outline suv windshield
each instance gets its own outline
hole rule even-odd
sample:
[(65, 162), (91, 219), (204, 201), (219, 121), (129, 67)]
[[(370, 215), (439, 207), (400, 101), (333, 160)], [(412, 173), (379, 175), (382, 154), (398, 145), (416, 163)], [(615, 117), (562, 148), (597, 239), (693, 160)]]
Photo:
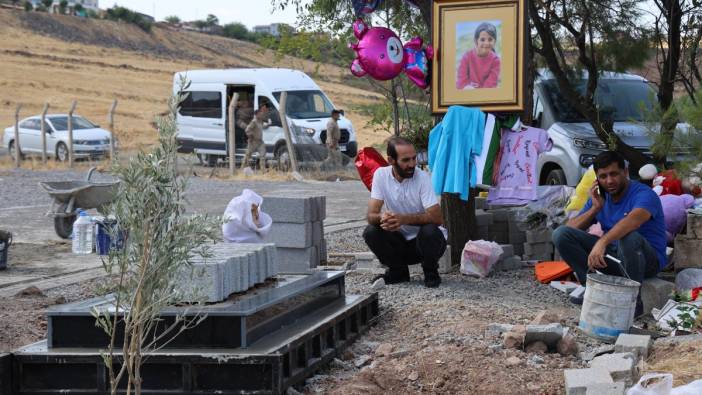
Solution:
[[(309, 91), (288, 91), (286, 110), (286, 115), (293, 119), (302, 119), (325, 118), (330, 116), (333, 107), (325, 95), (320, 90), (311, 90)], [(275, 92), (273, 97), (280, 103), (281, 92)]]
[[(72, 116), (72, 122), (73, 130), (88, 129), (98, 128), (93, 124), (89, 121), (79, 116)], [(49, 119), (55, 130), (59, 131), (63, 131), (68, 130), (68, 116), (59, 116), (55, 117), (50, 117)]]
[[(613, 112), (614, 120), (622, 122), (631, 121), (643, 121), (643, 111), (648, 111), (652, 109), (655, 96), (655, 91), (644, 81), (616, 79), (600, 79), (595, 94), (595, 100), (598, 107), (602, 109), (609, 109)], [(559, 91), (557, 81), (552, 79), (541, 82), (545, 93), (554, 111), (554, 115), (557, 121), (570, 123), (587, 122)], [(584, 94), (587, 81), (582, 80), (575, 86), (579, 93)]]

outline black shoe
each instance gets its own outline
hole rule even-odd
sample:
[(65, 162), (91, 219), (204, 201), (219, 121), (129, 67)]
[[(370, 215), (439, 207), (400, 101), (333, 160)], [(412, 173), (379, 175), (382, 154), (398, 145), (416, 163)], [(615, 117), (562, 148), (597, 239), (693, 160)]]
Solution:
[(378, 280), (378, 279), (383, 278), (386, 285), (401, 283), (410, 281), (409, 271), (405, 272), (392, 272), (388, 270), (384, 274), (376, 276), (371, 280), (371, 284)]
[(644, 308), (642, 300), (640, 296), (637, 299), (636, 304), (634, 318), (637, 318), (643, 315), (644, 313)]
[(434, 288), (438, 287), (441, 283), (441, 278), (437, 271), (426, 273), (425, 272), (424, 278), (424, 283), (425, 287), (430, 288)]

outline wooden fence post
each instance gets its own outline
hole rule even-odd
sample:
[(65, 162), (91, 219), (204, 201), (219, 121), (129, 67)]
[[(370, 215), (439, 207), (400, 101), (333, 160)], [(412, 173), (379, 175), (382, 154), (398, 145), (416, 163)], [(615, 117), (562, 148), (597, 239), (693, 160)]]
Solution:
[(289, 154), (291, 166), (291, 170), (295, 173), (299, 172), (298, 171), (298, 167), (297, 160), (295, 154), (295, 150), (292, 141), (291, 135), (287, 118), (286, 114), (287, 96), (287, 91), (283, 91), (281, 95), (280, 106), (280, 113), (281, 121), (284, 132), (287, 147)]
[[(236, 168), (235, 157), (236, 152), (235, 127), (235, 111), (238, 101), (239, 93), (234, 93), (229, 104), (228, 109), (228, 154), (230, 175), (234, 177)], [(265, 157), (264, 162), (265, 164)]]
[(22, 108), (22, 104), (18, 104), (16, 108), (15, 114), (14, 137), (15, 164), (15, 166), (19, 168), (21, 159), (20, 160), (21, 153), (20, 149), (19, 128), (19, 114)]
[(42, 160), (43, 164), (47, 164), (47, 154), (46, 149), (47, 151), (46, 134), (46, 122), (45, 118), (49, 108), (49, 103), (47, 102), (44, 106), (41, 116), (41, 133), (42, 155)]
[(77, 105), (77, 101), (74, 100), (68, 113), (68, 118), (67, 122), (68, 130), (68, 157), (69, 167), (73, 167), (73, 125), (72, 121), (73, 113)]
[(113, 162), (115, 158), (115, 150), (114, 127), (114, 115), (116, 107), (117, 107), (118, 101), (114, 99), (108, 114), (108, 118), (110, 135), (110, 158)]

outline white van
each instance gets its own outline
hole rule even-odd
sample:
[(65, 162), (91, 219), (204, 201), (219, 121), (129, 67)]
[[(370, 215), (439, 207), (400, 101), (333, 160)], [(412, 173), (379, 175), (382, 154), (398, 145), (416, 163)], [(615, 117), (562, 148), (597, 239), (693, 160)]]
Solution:
[[(225, 159), (228, 135), (227, 109), (234, 92), (239, 94), (238, 115), (240, 111), (245, 122), (251, 116), (253, 111), (266, 104), (269, 110), (271, 125), (264, 129), (263, 137), (269, 159), (274, 158), (281, 163), (287, 161), (287, 151), (279, 111), (279, 102), (282, 92), (287, 91), (288, 95), (286, 112), (293, 142), (299, 153), (301, 146), (310, 145), (318, 147), (326, 142), (326, 126), (334, 106), (316, 83), (304, 73), (297, 70), (274, 68), (256, 69), (195, 70), (178, 72), (174, 74), (173, 90), (175, 94), (180, 93), (182, 77), (189, 83), (184, 91), (189, 93), (181, 104), (177, 117), (179, 152), (195, 153), (208, 164), (215, 165), (218, 159)], [(340, 145), (341, 151), (350, 157), (355, 157), (357, 150), (356, 137), (351, 122), (342, 115), (338, 122), (341, 132)], [(237, 163), (243, 159), (246, 147), (244, 129), (237, 125), (235, 132), (235, 142)]]

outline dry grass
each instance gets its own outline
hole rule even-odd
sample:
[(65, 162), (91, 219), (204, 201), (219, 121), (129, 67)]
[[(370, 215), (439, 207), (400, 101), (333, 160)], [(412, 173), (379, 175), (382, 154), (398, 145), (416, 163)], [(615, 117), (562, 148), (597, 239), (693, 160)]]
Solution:
[(155, 117), (166, 110), (166, 101), (171, 93), (173, 73), (177, 71), (199, 68), (256, 67), (289, 67), (303, 70), (312, 76), (338, 107), (345, 108), (357, 131), (360, 147), (377, 144), (387, 137), (386, 133), (365, 129), (367, 118), (352, 111), (356, 105), (378, 103), (382, 96), (361, 88), (349, 86), (343, 82), (349, 75), (348, 69), (286, 57), (279, 60), (273, 53), (251, 43), (190, 32), (175, 31), (156, 26), (149, 35), (132, 25), (107, 21), (89, 20), (65, 16), (54, 16), (52, 21), (60, 22), (63, 28), (76, 31), (88, 40), (100, 41), (94, 37), (108, 35), (125, 47), (152, 46), (164, 49), (159, 52), (128, 50), (112, 47), (66, 41), (49, 32), (51, 36), (41, 35), (28, 28), (27, 15), (16, 11), (0, 10), (0, 131), (14, 123), (14, 113), (17, 103), (23, 104), (21, 117), (39, 114), (45, 101), (50, 103), (50, 112), (67, 112), (73, 99), (78, 101), (76, 112), (103, 126), (107, 125), (107, 113), (114, 98), (119, 101), (115, 119), (115, 132), (123, 149), (141, 149), (156, 143), (156, 132), (152, 123)]
[(649, 360), (642, 374), (652, 372), (659, 372), (672, 373), (674, 380), (674, 386), (679, 386), (689, 383), (702, 377), (702, 365), (700, 362), (700, 355), (702, 355), (702, 340), (701, 340), (672, 345), (664, 345), (656, 347), (652, 356)]

